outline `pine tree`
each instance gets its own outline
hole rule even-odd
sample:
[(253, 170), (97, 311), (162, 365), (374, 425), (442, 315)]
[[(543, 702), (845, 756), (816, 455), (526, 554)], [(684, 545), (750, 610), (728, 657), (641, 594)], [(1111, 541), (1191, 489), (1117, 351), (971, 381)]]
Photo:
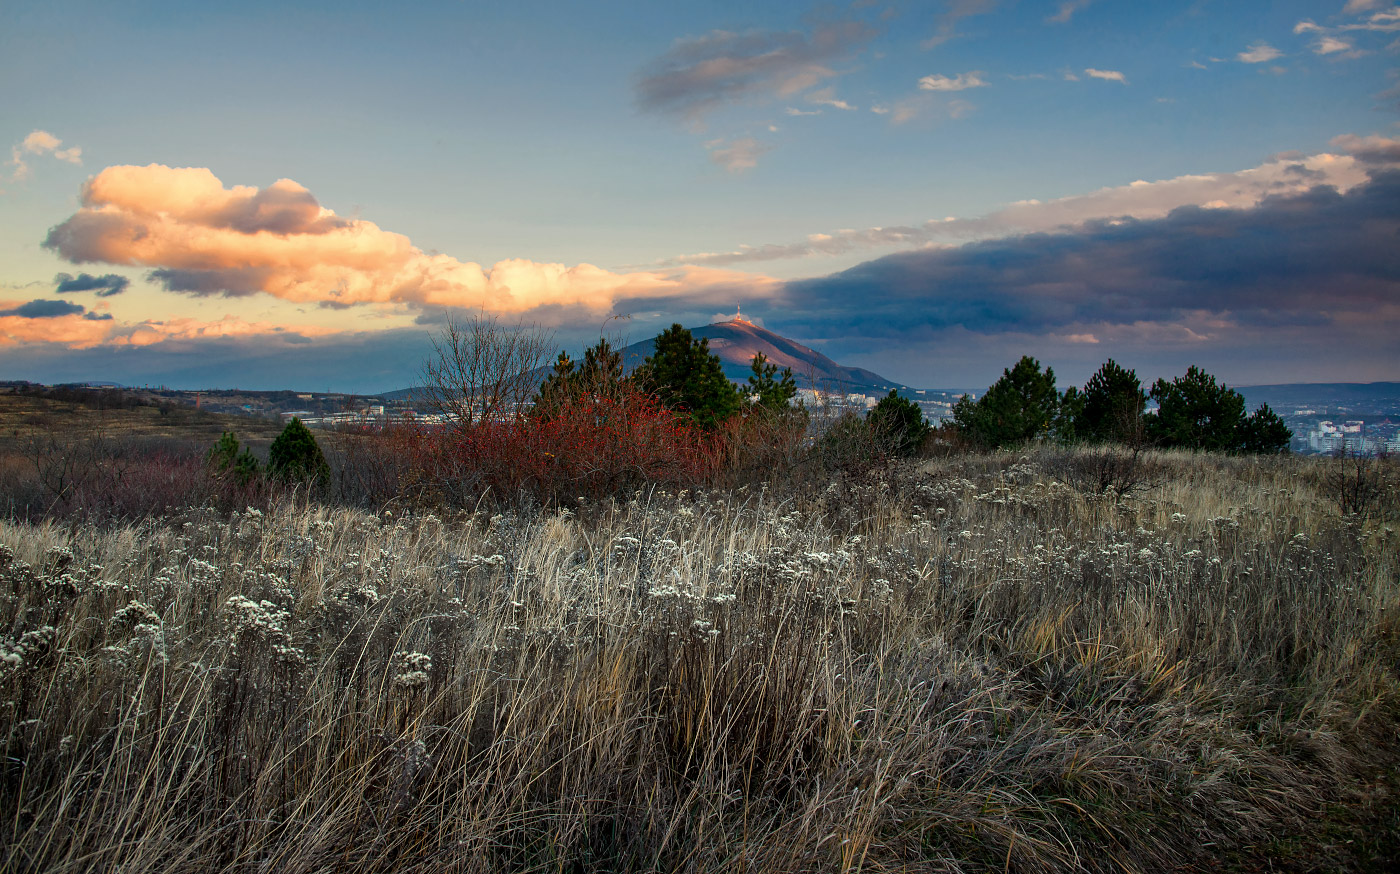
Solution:
[(1243, 446), (1242, 428), (1245, 421), (1245, 402), (1243, 396), (1216, 381), (1215, 377), (1192, 365), (1186, 374), (1171, 381), (1157, 379), (1149, 394), (1159, 405), (1158, 413), (1148, 421), (1148, 436), (1160, 446), (1224, 452), (1239, 451)]
[(767, 361), (762, 352), (755, 354), (751, 362), (752, 373), (748, 378), (748, 385), (741, 391), (750, 398), (755, 407), (774, 413), (788, 410), (797, 391), (791, 368), (783, 368), (780, 378), (777, 365)]
[(548, 417), (554, 415), (573, 395), (576, 389), (577, 377), (575, 370), (575, 364), (565, 351), (561, 351), (552, 368), (551, 372), (542, 383), (533, 399), (532, 414), (538, 417)]
[(208, 458), (211, 466), (219, 473), (230, 475), (240, 485), (245, 485), (261, 473), (259, 463), (249, 448), (245, 447), (240, 451), (240, 444), (233, 432), (223, 432), (220, 439), (210, 451)]
[(680, 323), (674, 325), (655, 339), (655, 350), (633, 375), (669, 409), (686, 415), (698, 426), (711, 428), (733, 415), (740, 407), (740, 394), (724, 374), (721, 360), (709, 351), (707, 339), (696, 340)]
[(899, 396), (894, 389), (867, 414), (867, 423), (879, 445), (894, 455), (909, 456), (917, 454), (925, 437), (931, 429), (924, 417), (921, 408), (914, 402)]
[(1241, 428), (1241, 448), (1243, 452), (1259, 454), (1284, 454), (1289, 452), (1292, 438), (1292, 432), (1281, 418), (1265, 403), (1246, 419)]
[(1085, 386), (1082, 407), (1074, 421), (1074, 431), (1077, 439), (1093, 442), (1139, 443), (1141, 438), (1142, 420), (1147, 398), (1135, 371), (1122, 367), (1110, 358), (1093, 376)]
[(546, 418), (554, 415), (567, 404), (589, 396), (599, 398), (615, 396), (627, 381), (620, 351), (613, 348), (607, 338), (601, 338), (596, 345), (587, 349), (581, 362), (572, 361), (566, 352), (560, 352), (550, 373), (540, 387), (534, 398), (533, 415)]
[(314, 436), (297, 417), (293, 417), (274, 441), (269, 450), (268, 471), (277, 477), (291, 481), (311, 481), (321, 485), (329, 484), (330, 469)]
[(1042, 373), (1038, 360), (1025, 355), (1013, 367), (1004, 370), (1003, 376), (975, 403), (965, 396), (952, 408), (955, 426), (970, 440), (988, 448), (1012, 446), (1049, 436), (1053, 431), (1059, 416), (1060, 397), (1056, 390), (1053, 369), (1048, 367)]
[(208, 460), (211, 465), (220, 470), (226, 470), (232, 467), (239, 453), (239, 442), (233, 432), (224, 431), (215, 445), (209, 452)]

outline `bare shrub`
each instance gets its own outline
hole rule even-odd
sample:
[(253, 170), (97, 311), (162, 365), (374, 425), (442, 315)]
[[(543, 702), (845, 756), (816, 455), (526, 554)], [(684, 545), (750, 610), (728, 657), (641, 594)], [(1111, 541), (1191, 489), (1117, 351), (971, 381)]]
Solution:
[(409, 474), (410, 460), (400, 451), (401, 447), (391, 436), (396, 427), (347, 426), (339, 429), (325, 442), (326, 458), (332, 469), (333, 492), (338, 502), (362, 508), (382, 507), (402, 496)]
[(515, 325), (502, 324), (498, 317), (481, 313), (463, 322), (449, 318), (440, 334), (433, 338), (434, 356), (424, 365), (424, 403), (460, 427), (468, 427), (478, 422), (510, 420), (518, 416), (525, 408), (541, 379), (538, 369), (544, 364), (550, 348), (551, 336), (540, 329), (520, 323)]
[(1342, 515), (1367, 516), (1379, 508), (1382, 503), (1393, 503), (1393, 499), (1386, 501), (1395, 487), (1391, 459), (1384, 453), (1368, 455), (1347, 446), (1345, 442), (1335, 453), (1325, 475), (1324, 486), (1327, 493), (1335, 502)]
[(1146, 453), (1142, 444), (1127, 446), (1107, 444), (1041, 453), (1039, 457), (1047, 461), (1049, 470), (1087, 496), (1105, 496), (1116, 501), (1149, 489), (1162, 475), (1162, 467)]

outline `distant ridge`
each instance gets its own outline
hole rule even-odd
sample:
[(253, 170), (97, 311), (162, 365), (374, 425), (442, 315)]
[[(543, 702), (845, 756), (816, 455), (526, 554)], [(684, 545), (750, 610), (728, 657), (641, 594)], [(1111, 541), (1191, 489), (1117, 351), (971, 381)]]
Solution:
[[(730, 320), (690, 329), (693, 337), (708, 340), (709, 350), (721, 360), (725, 374), (732, 381), (745, 383), (751, 372), (751, 362), (755, 354), (761, 353), (780, 369), (790, 367), (798, 387), (851, 392), (884, 392), (908, 387), (865, 369), (841, 365), (823, 354), (795, 341), (756, 325), (744, 318), (737, 316)], [(624, 364), (629, 370), (653, 353), (655, 337), (629, 346), (623, 350)]]
[(1340, 408), (1356, 413), (1400, 407), (1400, 382), (1375, 382), (1370, 383), (1309, 383), (1233, 386), (1244, 396), (1251, 407), (1266, 403), (1277, 411), (1287, 412), (1287, 408), (1308, 407), (1333, 409)]
[[(910, 390), (908, 386), (895, 382), (869, 370), (841, 365), (823, 354), (795, 341), (756, 325), (746, 319), (737, 316), (731, 320), (690, 329), (692, 336), (708, 340), (709, 350), (721, 360), (724, 373), (733, 382), (745, 384), (751, 372), (751, 363), (755, 354), (761, 353), (780, 369), (790, 367), (798, 388), (813, 388), (830, 392), (863, 393), (886, 393), (892, 389)], [(625, 369), (631, 371), (654, 352), (656, 337), (626, 346), (621, 352)], [(415, 400), (425, 396), (422, 387), (411, 387), (377, 395), (387, 400)], [(551, 368), (547, 366), (536, 370), (538, 381), (543, 382)]]

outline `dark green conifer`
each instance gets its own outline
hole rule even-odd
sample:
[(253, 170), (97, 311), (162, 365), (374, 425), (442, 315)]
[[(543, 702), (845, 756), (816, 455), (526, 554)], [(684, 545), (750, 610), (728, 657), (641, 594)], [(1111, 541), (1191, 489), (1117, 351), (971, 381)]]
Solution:
[(328, 484), (330, 477), (330, 469), (314, 436), (297, 417), (293, 417), (273, 443), (269, 450), (268, 471), (274, 475), (287, 481), (308, 481), (323, 485)]

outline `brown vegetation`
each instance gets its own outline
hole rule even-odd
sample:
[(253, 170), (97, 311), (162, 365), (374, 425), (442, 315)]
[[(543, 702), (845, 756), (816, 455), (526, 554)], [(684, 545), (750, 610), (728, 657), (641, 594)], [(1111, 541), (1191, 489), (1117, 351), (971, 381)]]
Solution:
[[(1394, 490), (1381, 491), (1367, 516), (1340, 513), (1322, 460), (1046, 449), (838, 467), (799, 486), (739, 481), (723, 491), (637, 489), (622, 495), (540, 504), (506, 498), (475, 511), (336, 508), (296, 492), (266, 495), (260, 509), (190, 507), (157, 517), (91, 524), (14, 520), (0, 523), (0, 722), (7, 726), (0, 789), (0, 868), (16, 871), (960, 871), (1382, 869), (1394, 861), (1394, 807), (1378, 795), (1399, 754), (1400, 612)], [(363, 435), (331, 463), (386, 491), (403, 473)]]

